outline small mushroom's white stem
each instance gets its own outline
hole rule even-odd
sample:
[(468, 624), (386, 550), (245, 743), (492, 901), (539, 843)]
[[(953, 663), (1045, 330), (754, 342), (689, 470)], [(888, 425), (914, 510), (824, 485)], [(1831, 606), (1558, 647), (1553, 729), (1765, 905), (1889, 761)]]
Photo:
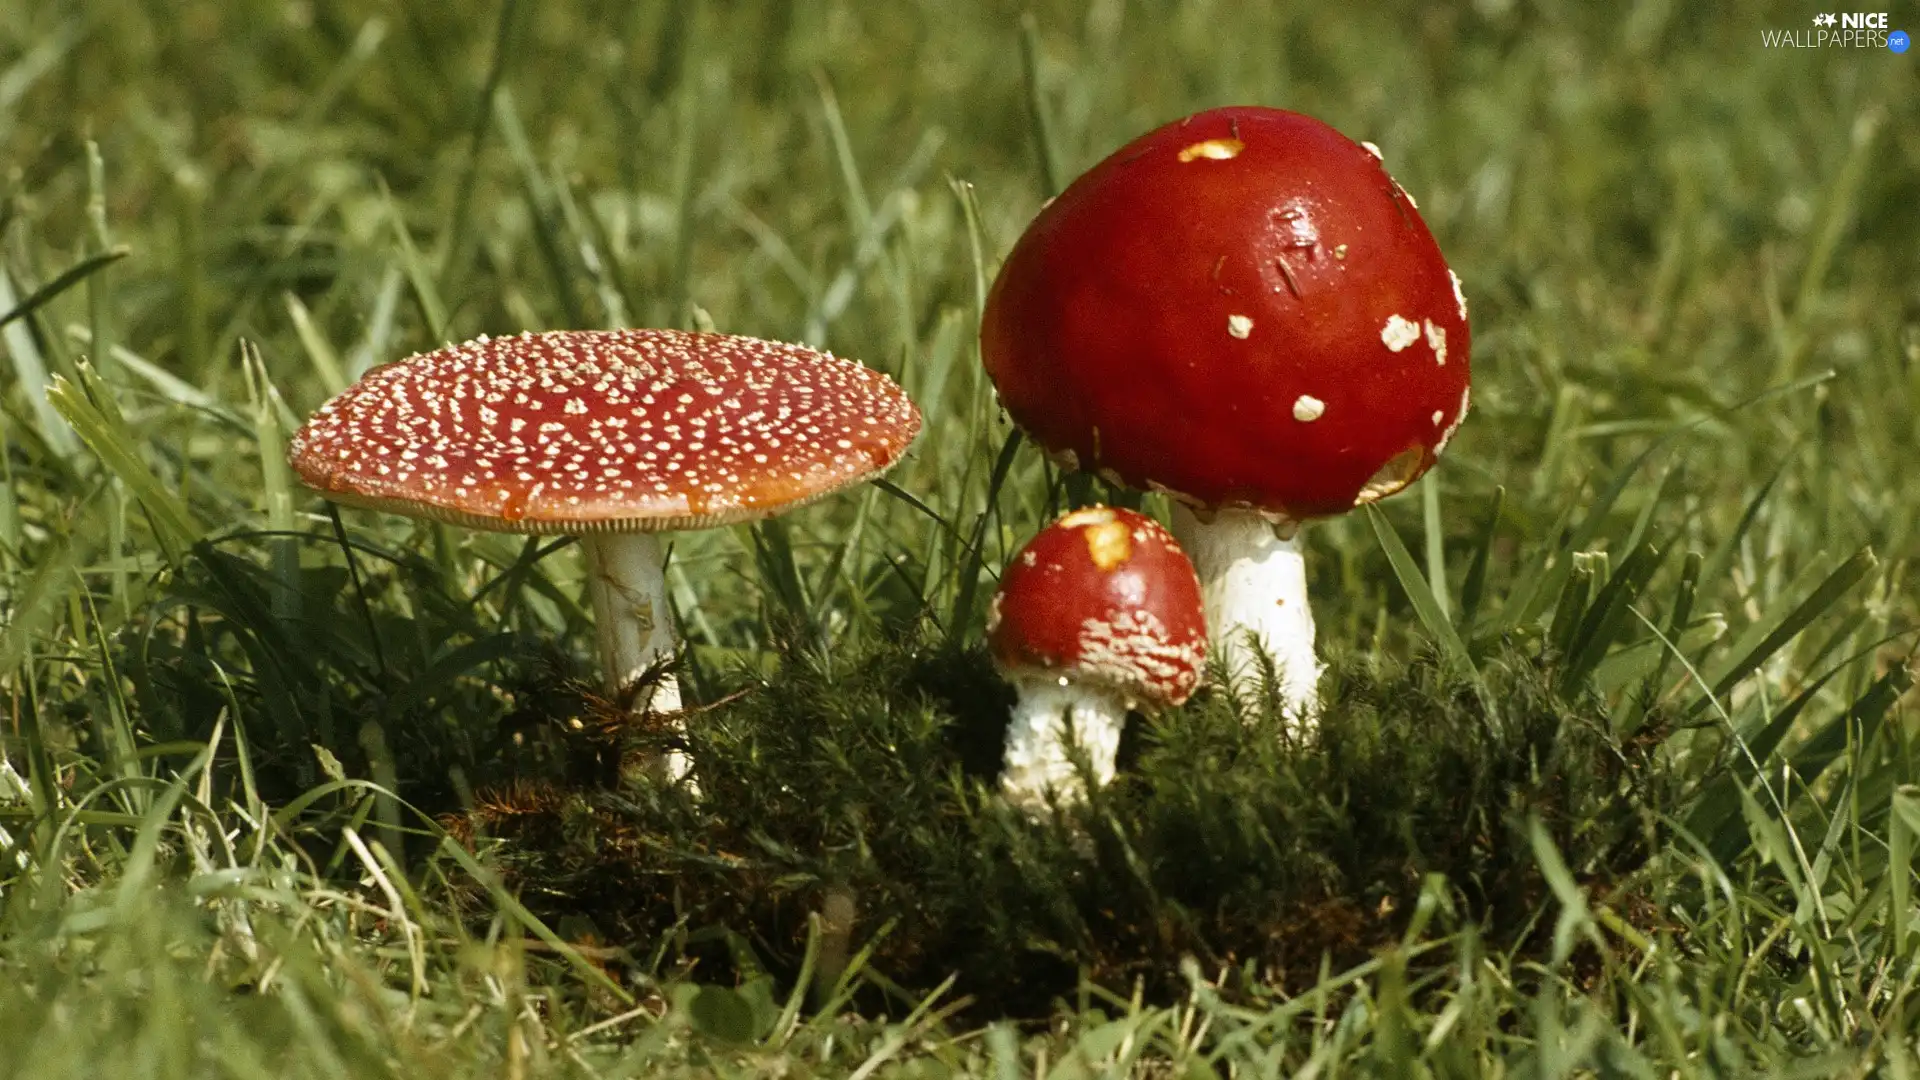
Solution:
[(1200, 581), (1211, 643), (1224, 659), (1231, 686), (1243, 698), (1260, 674), (1258, 652), (1264, 652), (1274, 663), (1285, 708), (1298, 729), (1311, 728), (1318, 713), (1317, 685), (1322, 668), (1314, 650), (1315, 630), (1306, 587), (1304, 557), (1298, 527), (1284, 539), (1271, 521), (1252, 511), (1222, 509), (1204, 521), (1184, 505), (1175, 504), (1172, 517), (1173, 530), (1193, 564)]
[[(587, 566), (587, 586), (595, 618), (603, 673), (610, 696), (616, 697), (651, 667), (676, 649), (676, 642), (664, 572), (662, 548), (655, 533), (595, 534), (582, 537), (581, 544)], [(681, 709), (677, 681), (669, 673), (647, 695), (633, 702), (634, 710), (671, 714)], [(691, 769), (686, 754), (672, 750), (661, 765), (668, 778), (677, 782)]]
[(1078, 747), (1087, 757), (1095, 786), (1106, 785), (1114, 775), (1115, 759), (1128, 708), (1120, 694), (1105, 688), (1080, 684), (1057, 676), (1031, 672), (1009, 678), (1018, 696), (1005, 747), (1002, 789), (1006, 799), (1033, 815), (1046, 811), (1049, 789), (1064, 806), (1084, 799), (1082, 776), (1073, 763), (1070, 747)]

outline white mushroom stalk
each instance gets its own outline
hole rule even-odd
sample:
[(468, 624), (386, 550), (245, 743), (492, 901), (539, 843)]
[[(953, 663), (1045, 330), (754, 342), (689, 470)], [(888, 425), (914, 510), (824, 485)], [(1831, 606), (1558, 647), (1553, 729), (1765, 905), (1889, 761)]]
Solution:
[(1243, 702), (1257, 692), (1262, 672), (1262, 653), (1272, 660), (1284, 709), (1296, 730), (1311, 730), (1319, 712), (1318, 683), (1323, 668), (1315, 653), (1315, 628), (1307, 593), (1304, 558), (1299, 525), (1278, 526), (1257, 511), (1219, 509), (1204, 519), (1177, 501), (1172, 514), (1173, 531), (1191, 560), (1199, 578), (1209, 637), (1223, 658), (1230, 685)]
[[(616, 700), (651, 669), (671, 657), (677, 647), (665, 577), (662, 546), (654, 533), (607, 533), (584, 536), (580, 541), (587, 568), (587, 590), (594, 616), (602, 670), (608, 695)], [(682, 703), (676, 677), (667, 670), (630, 704), (637, 715), (678, 713)], [(680, 781), (691, 773), (692, 760), (684, 751), (670, 750), (657, 763), (659, 774), (669, 781)], [(669, 730), (684, 732), (680, 719), (673, 718)]]
[(1115, 688), (1077, 683), (1069, 677), (1030, 672), (1010, 679), (1018, 697), (1007, 736), (1001, 789), (1008, 801), (1033, 815), (1047, 809), (1049, 794), (1063, 805), (1084, 801), (1086, 788), (1074, 758), (1075, 747), (1085, 756), (1093, 786), (1103, 786), (1114, 778), (1117, 752), (1128, 711), (1127, 700)]
[[(580, 540), (587, 566), (587, 587), (597, 629), (600, 656), (608, 690), (615, 694), (623, 692), (650, 669), (672, 654), (677, 646), (666, 587), (661, 545), (653, 533), (588, 535)], [(679, 709), (680, 697), (676, 681), (670, 673), (659, 679), (647, 697), (632, 704), (637, 711), (671, 712)]]

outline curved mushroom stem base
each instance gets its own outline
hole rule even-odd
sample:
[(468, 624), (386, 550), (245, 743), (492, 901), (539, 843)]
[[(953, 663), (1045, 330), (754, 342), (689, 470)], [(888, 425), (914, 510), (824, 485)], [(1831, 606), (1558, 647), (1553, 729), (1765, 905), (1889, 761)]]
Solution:
[(1260, 652), (1272, 659), (1291, 727), (1303, 732), (1314, 726), (1319, 708), (1317, 685), (1322, 669), (1314, 650), (1315, 630), (1307, 594), (1303, 550), (1298, 529), (1283, 540), (1272, 522), (1252, 511), (1223, 510), (1204, 521), (1186, 506), (1175, 503), (1172, 518), (1173, 531), (1185, 549), (1199, 577), (1211, 643), (1225, 663), (1231, 689), (1242, 702), (1251, 701), (1261, 676)]
[(1012, 803), (1036, 817), (1048, 810), (1047, 794), (1051, 790), (1063, 806), (1083, 801), (1085, 792), (1082, 774), (1074, 763), (1071, 748), (1077, 747), (1086, 755), (1094, 784), (1101, 787), (1113, 779), (1118, 745), (1127, 714), (1126, 702), (1116, 693), (1106, 689), (1067, 682), (1057, 676), (1026, 674), (1010, 678), (1018, 696), (1007, 738), (1002, 777), (1002, 793)]
[[(665, 583), (662, 547), (656, 535), (648, 533), (586, 535), (580, 540), (587, 566), (587, 584), (596, 624), (603, 675), (610, 695), (616, 697), (677, 647)], [(648, 694), (632, 703), (634, 712), (677, 713), (682, 705), (676, 679), (670, 674), (663, 677)], [(691, 763), (682, 751), (669, 751), (659, 767), (668, 780), (678, 781), (690, 771)]]

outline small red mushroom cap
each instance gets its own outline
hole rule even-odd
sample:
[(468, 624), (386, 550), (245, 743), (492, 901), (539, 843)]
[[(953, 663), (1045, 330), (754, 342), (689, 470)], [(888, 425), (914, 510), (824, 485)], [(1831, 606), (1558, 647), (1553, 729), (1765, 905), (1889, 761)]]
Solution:
[(1045, 673), (1108, 686), (1130, 698), (1157, 707), (1184, 702), (1204, 672), (1207, 638), (1199, 582), (1178, 542), (1153, 518), (1122, 508), (1090, 507), (1070, 512), (1036, 535), (1008, 565), (989, 609), (987, 628), (989, 649), (1005, 674)]
[(1012, 418), (1060, 461), (1135, 487), (1165, 490), (1196, 506), (1257, 509), (1290, 520), (1335, 514), (1405, 487), (1429, 467), (1468, 407), (1470, 336), (1465, 299), (1413, 200), (1386, 172), (1377, 151), (1304, 114), (1240, 106), (1204, 112), (1148, 133), (1093, 167), (1044, 208), (1017, 243), (995, 281), (982, 322), (985, 366)]
[(638, 329), (533, 333), (498, 339), (481, 338), (379, 367), (318, 409), (289, 444), (289, 461), (305, 482), (336, 501), (500, 531), (543, 533), (635, 532), (705, 527), (764, 517), (827, 495), (886, 469), (905, 451), (920, 427), (919, 412), (894, 381), (855, 362), (799, 346), (712, 333)]

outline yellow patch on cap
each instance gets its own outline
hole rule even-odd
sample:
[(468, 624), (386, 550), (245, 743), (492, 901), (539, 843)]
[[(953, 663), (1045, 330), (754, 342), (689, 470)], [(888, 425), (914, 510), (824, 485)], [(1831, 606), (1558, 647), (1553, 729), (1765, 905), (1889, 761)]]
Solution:
[(1245, 144), (1237, 138), (1208, 139), (1189, 145), (1181, 150), (1178, 155), (1178, 160), (1183, 163), (1188, 163), (1197, 159), (1218, 160), (1229, 160), (1237, 156), (1244, 148)]
[(1124, 523), (1110, 519), (1088, 527), (1083, 531), (1090, 555), (1096, 567), (1103, 572), (1108, 572), (1123, 564), (1130, 558), (1132, 545), (1131, 531)]

